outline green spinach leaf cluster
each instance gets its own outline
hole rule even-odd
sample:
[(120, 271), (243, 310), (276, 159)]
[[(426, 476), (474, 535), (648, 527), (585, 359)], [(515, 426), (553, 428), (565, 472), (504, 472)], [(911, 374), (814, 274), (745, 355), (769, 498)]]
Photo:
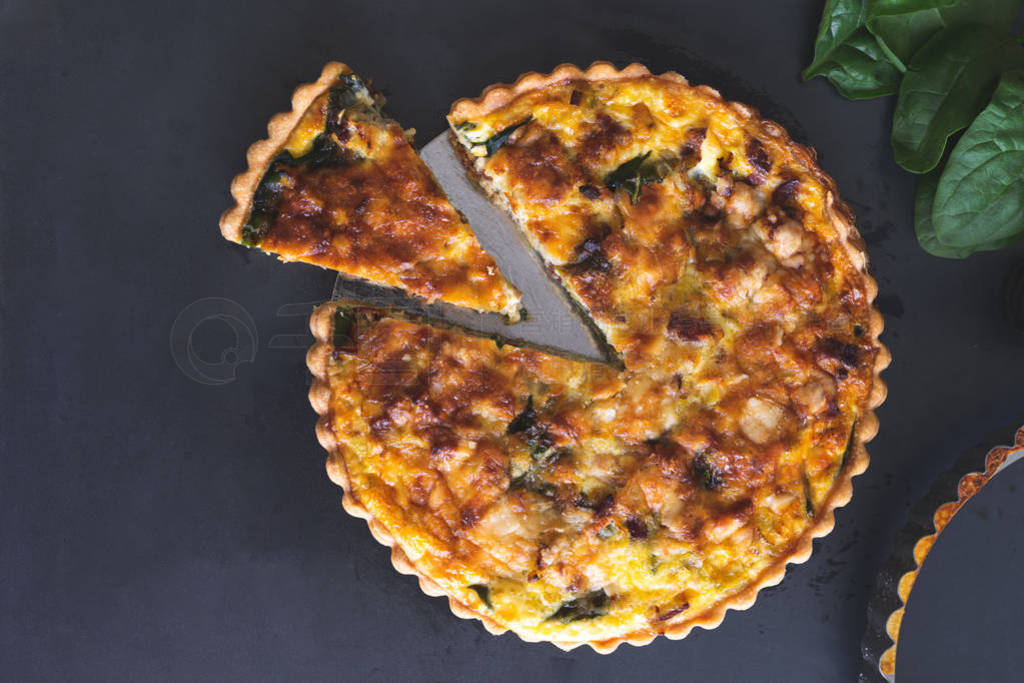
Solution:
[(937, 256), (961, 259), (976, 251), (997, 249), (1024, 238), (1024, 39), (1008, 32), (1022, 0), (827, 0), (815, 45), (814, 61), (802, 72), (805, 79), (823, 75), (849, 100), (897, 94), (891, 137), (895, 161), (908, 171), (921, 175), (915, 201), (915, 230), (922, 248)]

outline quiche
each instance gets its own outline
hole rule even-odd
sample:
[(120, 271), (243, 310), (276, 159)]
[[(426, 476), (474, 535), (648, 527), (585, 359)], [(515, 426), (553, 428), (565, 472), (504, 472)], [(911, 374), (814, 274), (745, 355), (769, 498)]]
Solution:
[(499, 271), (493, 259), (482, 248), (462, 215), (454, 208), (431, 173), (411, 146), (411, 133), (380, 113), (384, 99), (342, 63), (329, 63), (316, 82), (296, 89), (292, 112), (274, 117), (268, 127), (270, 137), (253, 145), (248, 151), (249, 171), (235, 178), (231, 188), (236, 205), (221, 216), (221, 232), (228, 240), (276, 254), (283, 260), (311, 263), (378, 284), (400, 288), (431, 301), (439, 300), (484, 311), (501, 313), (513, 322), (520, 317), (520, 296)]
[(603, 653), (624, 642), (643, 645), (659, 635), (681, 639), (695, 626), (715, 627), (728, 609), (749, 607), (760, 588), (781, 581), (787, 563), (807, 560), (814, 538), (832, 530), (834, 509), (850, 500), (852, 478), (869, 463), (864, 444), (878, 431), (874, 411), (886, 394), (878, 375), (890, 358), (878, 340), (883, 320), (871, 305), (877, 291), (851, 213), (809, 150), (793, 142), (779, 126), (674, 73), (654, 75), (638, 64), (620, 70), (598, 62), (585, 71), (569, 65), (486, 89), (480, 98), (456, 102), (449, 115), (454, 143), (479, 183), (513, 218), (565, 288), (602, 332), (616, 356), (594, 363), (500, 341), (345, 299), (321, 305), (310, 320), (317, 341), (306, 358), (314, 377), (310, 393), (331, 478), (345, 489), (345, 509), (368, 520), (373, 536), (390, 547), (397, 569), (417, 575), (426, 593), (447, 596), (456, 615), (479, 618), (492, 633), (511, 630), (526, 641), (547, 641), (566, 649), (586, 644)]

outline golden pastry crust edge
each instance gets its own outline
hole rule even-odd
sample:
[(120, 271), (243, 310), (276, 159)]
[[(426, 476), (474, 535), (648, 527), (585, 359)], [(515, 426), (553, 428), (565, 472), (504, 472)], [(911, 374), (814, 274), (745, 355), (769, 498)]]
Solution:
[(235, 204), (220, 216), (220, 231), (226, 240), (240, 244), (242, 240), (242, 228), (248, 220), (255, 192), (275, 156), (283, 149), (288, 139), (314, 101), (325, 92), (330, 89), (340, 75), (352, 73), (352, 69), (343, 63), (331, 61), (324, 66), (320, 76), (315, 82), (300, 85), (294, 91), (291, 99), (292, 111), (275, 114), (268, 122), (268, 137), (251, 144), (246, 153), (248, 168), (232, 180), (230, 191)]
[[(720, 625), (728, 610), (746, 610), (754, 604), (759, 590), (781, 583), (789, 563), (804, 563), (811, 556), (814, 539), (828, 535), (835, 527), (835, 510), (846, 505), (852, 499), (852, 478), (866, 471), (870, 459), (865, 445), (877, 434), (879, 423), (874, 411), (885, 401), (887, 389), (879, 374), (892, 362), (890, 352), (878, 340), (885, 324), (881, 315), (872, 305), (877, 293), (877, 282), (868, 274), (866, 246), (855, 228), (853, 211), (839, 199), (835, 181), (818, 167), (814, 149), (794, 142), (780, 125), (761, 117), (757, 109), (723, 99), (718, 91), (706, 86), (689, 86), (725, 104), (750, 120), (763, 134), (790, 150), (826, 189), (826, 213), (849, 258), (861, 274), (870, 311), (868, 331), (877, 348), (872, 385), (863, 400), (850, 445), (850, 455), (814, 521), (792, 544), (749, 585), (697, 614), (678, 622), (666, 624), (660, 633), (635, 632), (606, 640), (548, 641), (566, 651), (586, 644), (601, 654), (612, 653), (621, 643), (644, 646), (661, 634), (675, 641), (686, 637), (695, 626), (710, 630)], [(342, 447), (331, 430), (330, 391), (327, 372), (331, 349), (332, 319), (335, 303), (329, 301), (314, 310), (309, 324), (316, 341), (307, 354), (307, 364), (314, 379), (308, 397), (319, 418), (315, 429), (319, 442), (328, 453), (326, 468), (329, 478), (343, 489), (343, 508), (352, 516), (366, 520), (373, 538), (391, 549), (391, 562), (399, 573), (416, 576), (422, 591), (429, 596), (447, 597), (451, 611), (462, 619), (479, 619), (490, 633), (498, 635), (510, 630), (486, 614), (476, 610), (445, 592), (439, 585), (415, 566), (389, 531), (359, 501), (351, 489)], [(447, 120), (474, 118), (504, 107), (521, 94), (569, 80), (608, 81), (654, 75), (645, 67), (635, 63), (619, 71), (609, 62), (595, 62), (586, 70), (564, 63), (547, 75), (531, 72), (521, 75), (513, 85), (495, 84), (485, 89), (480, 97), (455, 101)], [(669, 72), (656, 77), (687, 86), (689, 82), (677, 73)], [(512, 631), (526, 642), (544, 640)]]

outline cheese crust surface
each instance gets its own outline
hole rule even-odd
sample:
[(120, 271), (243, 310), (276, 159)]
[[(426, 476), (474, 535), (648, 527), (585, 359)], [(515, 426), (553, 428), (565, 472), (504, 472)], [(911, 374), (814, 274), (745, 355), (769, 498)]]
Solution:
[(484, 251), (464, 218), (454, 207), (411, 145), (410, 136), (397, 123), (383, 117), (378, 109), (384, 100), (342, 64), (329, 64), (319, 82), (296, 91), (297, 109), (284, 120), (271, 121), (271, 138), (250, 150), (250, 171), (237, 179), (233, 191), (239, 204), (222, 217), (222, 231), (227, 239), (279, 255), (284, 260), (311, 263), (379, 284), (398, 287), (431, 301), (439, 300), (484, 311), (499, 312), (516, 321), (520, 313), (520, 296), (503, 277), (491, 256)]
[(876, 293), (851, 216), (811, 154), (753, 111), (672, 74), (654, 76), (636, 64), (620, 72), (600, 63), (585, 72), (570, 66), (488, 90), (479, 100), (457, 102), (448, 118), (469, 166), (493, 199), (507, 208), (572, 296), (585, 308), (622, 360), (622, 369), (510, 346), (349, 303), (329, 303), (314, 313), (312, 327), (319, 340), (308, 358), (316, 379), (311, 395), (333, 478), (345, 487), (347, 508), (369, 519), (376, 535), (394, 548), (396, 564), (419, 575), (426, 590), (448, 596), (456, 613), (479, 618), (493, 631), (512, 630), (523, 638), (608, 651), (623, 641), (641, 645), (660, 634), (682, 638), (694, 625), (715, 626), (727, 608), (750, 606), (758, 589), (780, 580), (787, 562), (807, 559), (813, 538), (831, 530), (833, 509), (850, 499), (851, 479), (868, 465), (864, 444), (878, 429), (872, 410), (885, 396), (878, 376), (889, 356), (877, 339), (883, 323), (870, 304)]

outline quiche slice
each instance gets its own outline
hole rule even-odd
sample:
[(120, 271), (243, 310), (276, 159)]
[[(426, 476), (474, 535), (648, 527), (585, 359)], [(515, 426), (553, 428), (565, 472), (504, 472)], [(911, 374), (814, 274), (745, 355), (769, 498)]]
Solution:
[(397, 287), (424, 298), (502, 314), (514, 322), (520, 315), (520, 295), (503, 277), (492, 258), (482, 248), (462, 215), (455, 209), (411, 145), (411, 133), (380, 114), (383, 98), (342, 63), (329, 63), (315, 83), (299, 87), (292, 98), (293, 111), (273, 117), (268, 127), (270, 137), (253, 145), (248, 152), (249, 170), (234, 179), (231, 189), (236, 205), (221, 216), (221, 231), (228, 240), (276, 254), (283, 260), (311, 263), (375, 283)]
[(615, 367), (522, 348), (347, 301), (324, 304), (310, 320), (317, 342), (306, 357), (315, 379), (310, 394), (331, 478), (345, 489), (345, 509), (366, 519), (400, 571), (416, 574), (427, 594), (447, 596), (456, 615), (479, 618), (491, 632), (513, 631), (523, 639), (610, 652), (620, 643), (645, 644), (660, 634), (681, 639), (695, 626), (715, 627), (728, 609), (749, 607), (762, 587), (781, 581), (787, 563), (808, 559), (814, 538), (832, 530), (834, 509), (850, 500), (853, 480), (869, 463), (864, 444), (878, 431), (874, 410), (886, 396), (879, 374), (890, 358), (878, 339), (883, 321), (872, 305), (876, 290), (852, 216), (810, 153), (757, 113), (670, 73), (657, 77), (636, 64), (620, 71), (600, 62), (585, 71), (569, 66), (488, 89), (480, 99), (456, 103), (449, 118), (471, 169), (497, 202), (505, 206), (625, 362)]

